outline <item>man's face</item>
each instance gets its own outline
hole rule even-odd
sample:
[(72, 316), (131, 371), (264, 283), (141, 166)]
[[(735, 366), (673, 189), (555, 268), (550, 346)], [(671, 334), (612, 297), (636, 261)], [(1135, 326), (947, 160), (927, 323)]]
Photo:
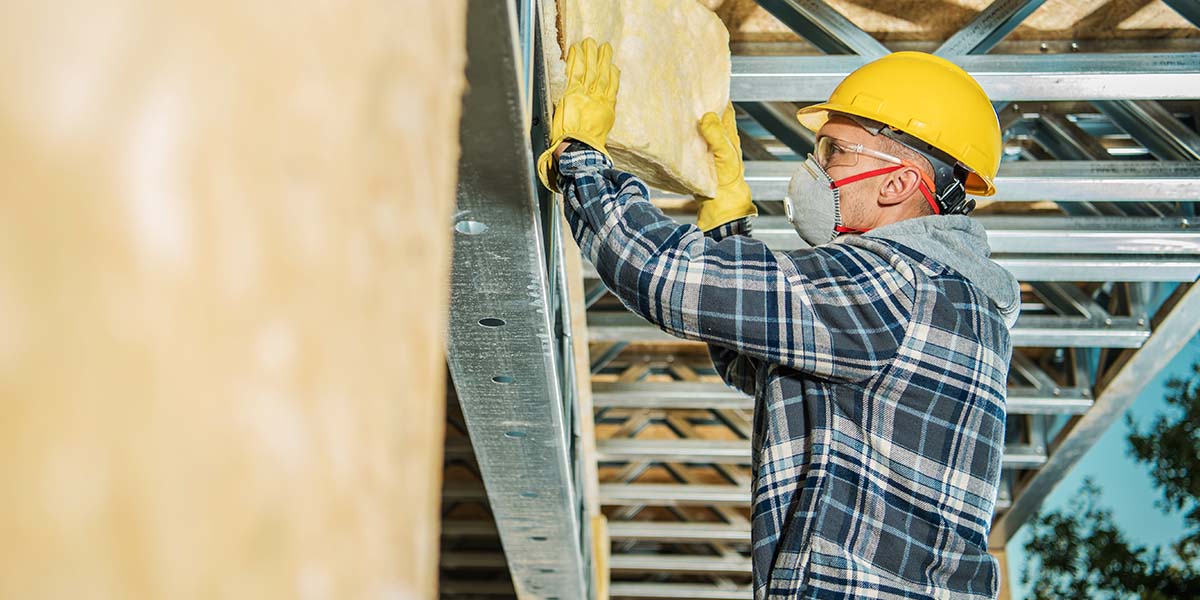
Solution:
[[(883, 178), (870, 178), (839, 188), (841, 213), (844, 225), (854, 228), (864, 228), (873, 222), (873, 213), (877, 206), (876, 201)], [(852, 144), (861, 144), (867, 148), (878, 149), (874, 137), (855, 122), (843, 116), (834, 115), (819, 129), (818, 136), (827, 136)], [(867, 171), (877, 169), (888, 165), (875, 158), (867, 156), (857, 156), (855, 160), (834, 160), (828, 165), (823, 165), (831, 177), (836, 180)]]

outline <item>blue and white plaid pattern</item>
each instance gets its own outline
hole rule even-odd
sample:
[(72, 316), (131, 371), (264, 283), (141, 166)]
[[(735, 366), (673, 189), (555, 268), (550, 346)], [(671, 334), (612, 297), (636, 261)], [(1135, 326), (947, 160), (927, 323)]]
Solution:
[(635, 176), (615, 170), (604, 155), (576, 142), (561, 156), (559, 181), (573, 235), (609, 289), (631, 310), (675, 336), (709, 343), (715, 365), (728, 383), (754, 396), (752, 560), (755, 598), (995, 598), (998, 590), (997, 565), (985, 550), (997, 494), (1004, 437), (1006, 381), (1012, 346), (1003, 319), (982, 291), (935, 260), (891, 241), (846, 235), (834, 243), (809, 250), (775, 252), (748, 236), (746, 222), (731, 223), (705, 235), (697, 227), (674, 222), (646, 200), (648, 190)]

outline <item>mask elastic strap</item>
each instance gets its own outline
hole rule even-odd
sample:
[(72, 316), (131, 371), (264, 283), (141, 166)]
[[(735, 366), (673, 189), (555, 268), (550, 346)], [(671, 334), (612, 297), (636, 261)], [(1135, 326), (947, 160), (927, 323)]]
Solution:
[(941, 215), (941, 210), (932, 193), (926, 185), (924, 181), (921, 181), (919, 185), (919, 189), (931, 207), (935, 215)]
[(896, 165), (888, 167), (864, 172), (831, 182), (830, 187), (834, 189), (852, 183), (877, 176), (892, 173), (905, 167), (907, 165)]
[[(835, 189), (842, 186), (876, 176), (888, 174), (910, 166), (916, 168), (914, 165), (904, 164), (864, 172), (834, 181), (830, 185), (831, 189)], [(932, 193), (928, 188), (923, 177), (918, 186), (919, 190), (927, 201), (935, 214), (941, 214), (941, 211)]]
[[(853, 175), (830, 183), (830, 188), (833, 189), (852, 183), (873, 177), (890, 173), (898, 170), (904, 167), (904, 165), (896, 165)], [(870, 229), (858, 229), (849, 227), (842, 225), (835, 225), (834, 230), (838, 234), (847, 233), (859, 234), (868, 232)]]

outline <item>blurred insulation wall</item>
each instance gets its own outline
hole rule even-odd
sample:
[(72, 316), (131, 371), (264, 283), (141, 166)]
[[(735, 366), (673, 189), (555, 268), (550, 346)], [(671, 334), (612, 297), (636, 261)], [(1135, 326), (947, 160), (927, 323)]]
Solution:
[(463, 1), (209, 2), (16, 0), (0, 5), (0, 399), (0, 598), (422, 598), (434, 595), (442, 443), (445, 309), (465, 45)]

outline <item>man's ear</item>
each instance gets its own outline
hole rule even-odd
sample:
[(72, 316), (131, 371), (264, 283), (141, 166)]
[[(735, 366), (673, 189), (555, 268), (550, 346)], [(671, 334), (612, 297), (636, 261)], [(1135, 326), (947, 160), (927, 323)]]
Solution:
[(907, 166), (887, 175), (879, 191), (879, 205), (884, 206), (893, 206), (901, 204), (914, 195), (920, 195), (919, 187), (921, 179), (916, 167)]

